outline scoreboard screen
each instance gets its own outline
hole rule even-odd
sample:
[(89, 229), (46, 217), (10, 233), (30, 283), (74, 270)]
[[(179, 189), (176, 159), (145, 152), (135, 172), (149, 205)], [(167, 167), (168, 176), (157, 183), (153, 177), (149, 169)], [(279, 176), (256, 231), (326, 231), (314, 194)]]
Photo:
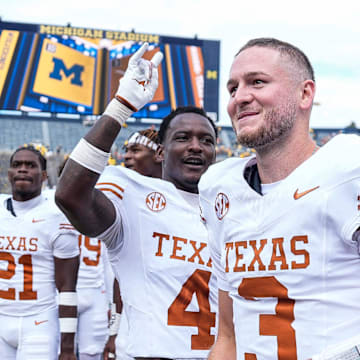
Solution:
[(119, 82), (125, 71), (130, 57), (146, 40), (150, 45), (144, 57), (150, 60), (157, 51), (162, 51), (165, 57), (159, 67), (159, 86), (153, 100), (132, 116), (140, 118), (162, 118), (178, 106), (193, 105), (204, 108), (215, 121), (218, 119), (219, 87), (219, 68), (220, 42), (215, 40), (206, 40), (127, 32), (38, 24), (0, 22), (0, 107), (4, 110), (14, 110), (91, 115), (101, 114), (117, 90)]

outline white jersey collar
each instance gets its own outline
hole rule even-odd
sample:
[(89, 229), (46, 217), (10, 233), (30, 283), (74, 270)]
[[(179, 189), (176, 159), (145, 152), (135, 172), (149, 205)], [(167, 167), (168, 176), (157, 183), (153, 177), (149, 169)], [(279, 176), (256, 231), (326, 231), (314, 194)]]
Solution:
[(17, 216), (21, 216), (25, 214), (30, 210), (37, 206), (42, 202), (43, 198), (41, 194), (40, 195), (36, 197), (26, 201), (17, 201), (12, 198), (12, 202), (14, 211), (16, 215)]
[(177, 190), (179, 193), (188, 204), (192, 207), (199, 207), (199, 195), (195, 193), (192, 193), (178, 189)]

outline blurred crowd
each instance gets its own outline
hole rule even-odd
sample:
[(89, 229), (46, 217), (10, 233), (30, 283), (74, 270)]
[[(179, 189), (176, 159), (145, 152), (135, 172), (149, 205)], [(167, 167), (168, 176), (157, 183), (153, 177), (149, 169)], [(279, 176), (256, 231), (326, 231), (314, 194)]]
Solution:
[[(68, 156), (69, 154), (59, 146), (53, 150), (42, 144), (34, 142), (33, 145), (47, 158), (48, 168), (48, 180), (46, 185), (48, 188), (52, 188), (56, 187), (58, 176), (58, 171), (61, 165)], [(230, 157), (239, 157), (244, 158), (252, 155), (256, 152), (253, 149), (245, 147), (237, 143), (235, 137), (227, 140), (226, 142), (231, 144), (230, 146), (226, 145), (224, 140), (225, 136), (219, 136), (217, 140), (216, 153), (218, 162)], [(10, 193), (10, 189), (7, 178), (7, 171), (9, 164), (9, 159), (13, 149), (9, 150), (0, 150), (0, 193)], [(124, 162), (125, 148), (127, 140), (125, 140), (123, 146), (114, 146), (109, 161), (109, 165), (119, 165), (124, 166)], [(319, 146), (324, 145), (333, 137), (339, 133), (344, 132), (344, 130), (325, 132), (317, 136), (314, 130), (309, 130)], [(219, 133), (221, 134), (222, 128), (218, 126)], [(149, 128), (155, 128), (153, 126)]]

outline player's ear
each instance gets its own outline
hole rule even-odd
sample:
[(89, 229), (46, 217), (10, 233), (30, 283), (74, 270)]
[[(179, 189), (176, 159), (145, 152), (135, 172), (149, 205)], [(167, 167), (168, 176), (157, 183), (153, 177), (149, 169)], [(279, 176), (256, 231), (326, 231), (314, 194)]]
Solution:
[(160, 143), (155, 153), (155, 161), (160, 163), (161, 162), (164, 160), (164, 154), (163, 156), (164, 152), (163, 153), (164, 146), (161, 144)]
[(301, 91), (302, 91), (301, 95), (300, 106), (303, 110), (307, 110), (310, 109), (313, 103), (313, 100), (315, 96), (315, 85), (314, 81), (310, 80), (307, 80), (302, 83)]
[(42, 173), (42, 182), (46, 181), (48, 178), (48, 176), (46, 170), (43, 170)]
[(155, 164), (161, 164), (162, 162), (162, 158), (157, 154), (159, 153), (155, 152), (153, 158)]

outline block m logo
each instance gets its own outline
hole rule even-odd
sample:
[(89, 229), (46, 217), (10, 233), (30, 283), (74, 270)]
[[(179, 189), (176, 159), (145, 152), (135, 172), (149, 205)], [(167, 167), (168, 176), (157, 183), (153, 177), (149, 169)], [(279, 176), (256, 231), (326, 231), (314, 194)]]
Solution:
[(72, 66), (72, 67), (68, 69), (65, 65), (62, 59), (57, 58), (53, 57), (52, 60), (54, 64), (54, 68), (52, 72), (50, 74), (50, 78), (58, 80), (62, 80), (63, 78), (61, 71), (68, 79), (72, 74), (71, 84), (80, 86), (84, 85), (81, 79), (81, 76), (84, 70), (84, 66), (76, 64)]
[(207, 79), (216, 80), (218, 76), (217, 75), (217, 71), (215, 70), (207, 70), (206, 77)]

